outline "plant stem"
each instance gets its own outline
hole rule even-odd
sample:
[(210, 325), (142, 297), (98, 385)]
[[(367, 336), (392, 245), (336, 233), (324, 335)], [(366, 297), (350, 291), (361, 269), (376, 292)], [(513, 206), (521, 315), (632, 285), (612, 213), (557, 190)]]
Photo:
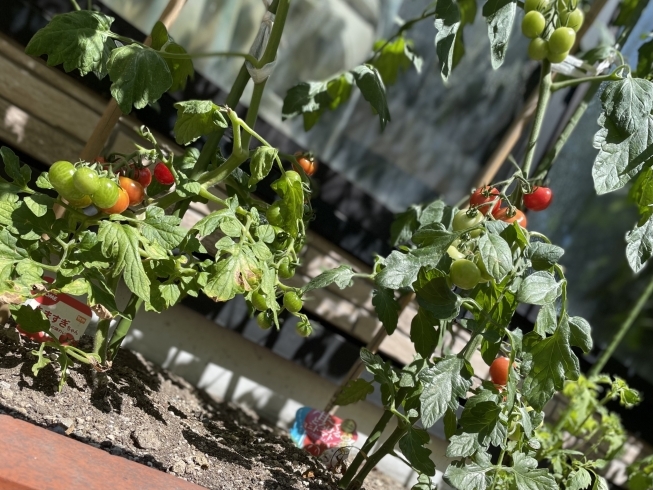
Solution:
[(369, 473), (380, 461), (384, 457), (392, 452), (395, 446), (401, 438), (405, 435), (409, 428), (405, 426), (398, 426), (390, 435), (386, 441), (369, 458), (363, 467), (353, 480), (348, 485), (347, 490), (357, 490), (361, 487), (364, 480)]
[(552, 82), (551, 73), (551, 63), (547, 60), (543, 60), (541, 67), (541, 74), (539, 90), (539, 94), (536, 111), (533, 122), (523, 166), (523, 174), (524, 178), (528, 179), (531, 167), (534, 157), (538, 138), (541, 130), (551, 93), (551, 86)]
[(611, 73), (606, 75), (589, 77), (568, 79), (557, 83), (552, 83), (550, 88), (551, 92), (554, 92), (562, 89), (579, 85), (583, 83), (589, 82), (596, 83), (600, 83), (604, 81), (614, 81), (619, 80), (623, 77), (621, 77), (615, 73), (624, 67), (624, 64), (616, 69)]
[(103, 319), (98, 322), (97, 328), (95, 336), (94, 343), (93, 353), (99, 356), (102, 364), (106, 361), (107, 348), (108, 332), (110, 324), (110, 320)]
[(621, 325), (619, 329), (609, 345), (598, 360), (592, 367), (587, 376), (593, 376), (599, 374), (616, 349), (630, 329), (641, 312), (653, 292), (653, 275), (652, 275), (646, 288), (641, 295), (623, 323)]
[[(248, 127), (253, 128), (256, 123), (260, 106), (260, 104), (267, 80), (264, 81), (255, 85), (253, 90), (249, 108), (246, 117), (245, 122)], [(248, 151), (252, 134), (246, 131), (242, 139), (242, 149)]]
[(130, 329), (132, 323), (144, 300), (133, 294), (130, 299), (123, 312), (124, 317), (121, 319), (116, 327), (108, 344), (107, 355), (107, 359), (114, 360), (123, 341)]
[(469, 361), (474, 353), (481, 343), (483, 338), (480, 333), (475, 333), (477, 334), (473, 334), (466, 346), (460, 352), (465, 360)]

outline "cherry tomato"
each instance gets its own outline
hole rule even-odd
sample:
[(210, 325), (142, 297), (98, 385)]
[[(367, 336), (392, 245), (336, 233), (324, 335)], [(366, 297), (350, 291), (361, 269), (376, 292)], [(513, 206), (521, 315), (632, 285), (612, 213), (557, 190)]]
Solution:
[(527, 37), (532, 39), (537, 37), (541, 35), (546, 25), (546, 20), (542, 13), (538, 11), (534, 10), (533, 11), (527, 12), (522, 21), (521, 28), (523, 34)]
[(311, 334), (313, 329), (309, 322), (302, 320), (300, 320), (296, 325), (295, 329), (297, 334), (303, 337), (307, 337)]
[(87, 195), (77, 200), (67, 200), (70, 205), (76, 208), (82, 209), (87, 207), (92, 204), (92, 200), (90, 196)]
[(154, 171), (154, 178), (160, 183), (164, 185), (170, 185), (174, 184), (174, 176), (170, 170), (162, 161), (156, 164)]
[(484, 215), (480, 212), (476, 211), (472, 211), (460, 210), (454, 216), (452, 225), (453, 231), (461, 231), (475, 226), (484, 220)]
[(552, 201), (553, 196), (552, 189), (545, 187), (534, 187), (533, 192), (529, 194), (524, 195), (524, 204), (527, 209), (535, 211), (540, 211), (548, 208)]
[(578, 32), (583, 23), (584, 19), (584, 14), (582, 10), (577, 8), (570, 12), (564, 11), (560, 13), (560, 18), (562, 25), (571, 28), (576, 32)]
[(304, 171), (308, 177), (314, 175), (317, 170), (318, 166), (318, 162), (311, 158), (310, 159), (305, 156), (300, 152), (294, 154), (297, 161)]
[(547, 59), (552, 63), (561, 63), (566, 59), (569, 54), (569, 50), (565, 52), (557, 54), (550, 53), (547, 55)]
[(143, 186), (138, 182), (130, 178), (121, 176), (119, 180), (121, 188), (126, 191), (129, 197), (129, 205), (134, 206), (139, 204), (143, 201), (145, 193)]
[(547, 57), (549, 53), (548, 45), (547, 41), (543, 39), (538, 37), (530, 41), (528, 48), (528, 55), (530, 59), (537, 61), (541, 61)]
[[(478, 209), (483, 215), (487, 215), (491, 211), (498, 208), (500, 205), (501, 201), (499, 197), (500, 193), (498, 189), (487, 186), (475, 189), (470, 198), (470, 206), (478, 207)], [(487, 204), (493, 202), (494, 200), (495, 204)]]
[(63, 346), (73, 345), (76, 343), (73, 335), (69, 333), (65, 333), (65, 334), (60, 335), (59, 340), (60, 344), (65, 345)]
[(38, 342), (46, 342), (52, 340), (44, 331), (34, 333), (28, 332), (24, 330), (18, 325), (16, 325), (16, 328), (19, 333), (33, 341)]
[(134, 172), (134, 179), (138, 181), (143, 187), (143, 188), (147, 188), (150, 184), (152, 180), (152, 174), (149, 168), (137, 168)]
[(105, 208), (100, 208), (104, 213), (109, 214), (120, 214), (126, 210), (129, 206), (130, 199), (128, 193), (123, 188), (119, 188), (119, 196), (116, 202), (112, 206)]
[(527, 219), (524, 213), (520, 210), (514, 208), (514, 215), (511, 211), (511, 208), (507, 207), (503, 207), (493, 216), (498, 220), (500, 220), (508, 223), (512, 223), (516, 221), (522, 228), (527, 228)]
[(284, 294), (283, 300), (283, 304), (288, 311), (292, 313), (296, 313), (302, 309), (303, 303), (301, 299), (297, 293), (293, 291), (291, 291)]
[(269, 207), (266, 212), (266, 217), (269, 223), (274, 226), (281, 226), (283, 222), (283, 218), (281, 215), (280, 205), (277, 201)]
[(285, 279), (289, 279), (293, 277), (295, 273), (295, 268), (291, 266), (288, 258), (284, 258), (279, 265), (278, 273), (281, 278)]
[(465, 255), (458, 250), (457, 248), (452, 245), (448, 247), (447, 252), (451, 259), (456, 260), (464, 259)]
[(257, 291), (256, 291), (252, 294), (251, 298), (251, 302), (255, 309), (260, 310), (266, 310), (267, 306), (266, 299), (264, 295)]
[(78, 190), (74, 183), (74, 177), (76, 170), (72, 163), (65, 161), (57, 161), (49, 168), (48, 175), (50, 182), (57, 192), (66, 200), (75, 200), (82, 199), (85, 195), (85, 193)]
[(549, 0), (525, 0), (524, 7), (525, 12), (529, 12), (534, 10), (541, 11), (546, 10), (549, 4)]
[(509, 363), (509, 359), (505, 357), (500, 357), (495, 359), (492, 363), (490, 367), (490, 376), (492, 381), (495, 385), (504, 386), (508, 383)]
[(262, 312), (257, 315), (256, 319), (257, 323), (260, 328), (265, 330), (269, 329), (272, 325), (272, 322), (266, 312)]
[(467, 259), (461, 259), (453, 262), (451, 266), (449, 276), (454, 285), (464, 290), (472, 289), (481, 281), (481, 272), (475, 263)]
[(576, 36), (576, 32), (570, 27), (557, 27), (551, 35), (548, 42), (549, 44), (549, 52), (552, 54), (561, 54), (570, 51), (570, 50), (574, 44)]
[(87, 195), (93, 194), (98, 188), (100, 178), (96, 171), (87, 167), (82, 167), (77, 169), (73, 177), (74, 184), (77, 190)]
[(99, 182), (98, 188), (91, 196), (93, 203), (99, 208), (109, 208), (116, 204), (120, 195), (120, 187), (112, 180), (103, 176)]

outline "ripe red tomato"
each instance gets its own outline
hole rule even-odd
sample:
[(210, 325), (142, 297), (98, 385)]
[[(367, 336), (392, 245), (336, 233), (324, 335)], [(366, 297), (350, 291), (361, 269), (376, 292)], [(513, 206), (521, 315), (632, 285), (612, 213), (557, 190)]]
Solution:
[(134, 172), (134, 179), (136, 180), (145, 188), (149, 186), (152, 180), (152, 174), (149, 168), (136, 168)]
[(132, 206), (140, 204), (143, 201), (145, 193), (143, 186), (138, 182), (130, 178), (121, 176), (119, 179), (120, 185), (123, 190), (126, 191), (129, 197), (129, 205)]
[(154, 178), (160, 183), (164, 185), (170, 185), (174, 184), (174, 176), (170, 170), (162, 161), (156, 164), (154, 171)]
[(68, 333), (66, 333), (61, 335), (60, 334), (59, 341), (61, 344), (66, 346), (70, 345), (74, 345), (76, 343), (74, 338), (72, 334)]
[[(474, 190), (470, 198), (470, 206), (478, 207), (478, 209), (483, 215), (487, 215), (491, 211), (493, 212), (500, 207), (501, 201), (499, 198), (500, 193), (498, 189), (487, 186)], [(486, 204), (494, 201), (496, 204)]]
[(318, 162), (312, 158), (307, 157), (300, 152), (296, 152), (295, 155), (297, 161), (304, 171), (308, 177), (314, 175), (317, 170), (318, 166)]
[(41, 331), (42, 332), (31, 333), (24, 330), (18, 325), (16, 325), (16, 328), (19, 333), (25, 337), (26, 337), (33, 341), (38, 342), (46, 342), (52, 340), (45, 332)]
[(535, 211), (540, 211), (548, 208), (552, 201), (553, 195), (551, 189), (546, 187), (533, 187), (533, 193), (525, 194), (523, 199), (525, 205), (527, 209)]
[(524, 213), (520, 210), (514, 208), (514, 214), (511, 213), (511, 208), (508, 207), (504, 207), (492, 214), (497, 219), (508, 223), (512, 223), (516, 221), (522, 228), (527, 228), (527, 219)]
[(101, 212), (102, 211), (107, 214), (120, 214), (126, 210), (129, 206), (130, 198), (128, 193), (121, 186), (119, 189), (119, 195), (117, 200), (113, 206), (106, 208), (101, 208)]
[(490, 367), (490, 375), (492, 382), (496, 385), (505, 386), (508, 380), (509, 364), (509, 359), (505, 357), (500, 357), (495, 359), (492, 363)]

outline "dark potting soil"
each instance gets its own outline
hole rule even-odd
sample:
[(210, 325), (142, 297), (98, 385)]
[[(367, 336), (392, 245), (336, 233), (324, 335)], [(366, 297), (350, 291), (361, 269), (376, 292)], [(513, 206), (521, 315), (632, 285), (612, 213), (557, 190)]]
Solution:
[[(171, 474), (210, 489), (230, 490), (251, 489), (274, 490), (297, 489), (334, 490), (340, 477), (327, 470), (322, 464), (294, 445), (286, 433), (260, 419), (251, 411), (228, 402), (217, 401), (180, 378), (149, 362), (137, 353), (124, 349), (120, 351), (110, 371), (99, 374), (89, 366), (77, 364), (70, 369), (63, 391), (58, 392), (59, 372), (50, 363), (35, 378), (31, 369), (36, 358), (31, 353), (38, 345), (19, 336), (12, 325), (0, 327), (0, 411), (125, 458)], [(401, 484), (374, 470), (366, 480), (365, 490), (401, 490)], [(84, 337), (81, 348), (89, 351), (91, 339)]]

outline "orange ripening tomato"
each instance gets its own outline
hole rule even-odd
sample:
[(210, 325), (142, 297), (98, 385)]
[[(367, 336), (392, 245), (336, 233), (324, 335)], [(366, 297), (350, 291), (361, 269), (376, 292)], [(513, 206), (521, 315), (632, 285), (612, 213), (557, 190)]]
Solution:
[(505, 357), (500, 357), (495, 359), (492, 363), (490, 367), (490, 376), (492, 381), (495, 385), (504, 386), (506, 385), (508, 380), (509, 364), (509, 359)]
[(527, 219), (525, 215), (521, 210), (515, 209), (513, 214), (511, 214), (511, 208), (507, 207), (504, 207), (492, 214), (497, 219), (508, 223), (512, 223), (516, 221), (522, 228), (527, 228)]
[(107, 214), (120, 214), (126, 210), (129, 206), (130, 198), (128, 193), (121, 187), (119, 189), (119, 195), (118, 199), (114, 205), (108, 208), (101, 208), (101, 212), (102, 211)]
[(318, 168), (318, 162), (314, 159), (306, 156), (300, 152), (296, 152), (295, 155), (297, 161), (304, 171), (309, 177), (315, 174)]
[(129, 205), (132, 206), (140, 204), (143, 201), (145, 193), (143, 186), (138, 182), (128, 177), (120, 176), (119, 180), (121, 188), (126, 191), (129, 197)]

